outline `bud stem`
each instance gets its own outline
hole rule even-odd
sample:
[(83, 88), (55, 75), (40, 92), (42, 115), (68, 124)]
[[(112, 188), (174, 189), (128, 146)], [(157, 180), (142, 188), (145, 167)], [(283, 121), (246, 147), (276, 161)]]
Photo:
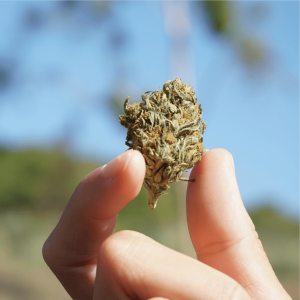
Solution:
[(195, 182), (195, 179), (185, 178), (181, 178), (178, 180), (184, 181)]

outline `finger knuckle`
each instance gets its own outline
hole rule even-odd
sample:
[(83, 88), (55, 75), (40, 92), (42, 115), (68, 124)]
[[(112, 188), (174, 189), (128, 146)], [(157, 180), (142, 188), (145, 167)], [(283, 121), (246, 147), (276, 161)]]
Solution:
[(59, 243), (57, 243), (57, 241), (55, 237), (54, 230), (49, 236), (45, 242), (42, 248), (42, 255), (45, 262), (52, 271), (54, 272), (54, 271), (61, 262), (62, 261), (63, 261), (59, 255), (58, 254), (59, 252), (58, 247)]
[(234, 300), (250, 300), (249, 296), (248, 295), (244, 289), (238, 284), (236, 283), (229, 289), (229, 293), (230, 297), (227, 299)]
[(135, 275), (135, 279), (139, 278), (139, 271), (146, 255), (147, 255), (147, 251), (145, 251), (153, 241), (149, 238), (140, 233), (132, 231), (127, 230), (125, 231), (121, 231), (112, 235), (105, 240), (102, 244), (100, 248), (98, 259), (98, 265), (100, 268), (110, 270), (113, 276), (125, 278), (128, 280), (133, 277), (130, 270), (134, 270)]
[(49, 237), (45, 242), (42, 248), (42, 255), (44, 260), (49, 267), (51, 264), (51, 255), (50, 244)]
[(242, 286), (240, 286), (237, 282), (230, 278), (226, 278), (221, 282), (219, 282), (219, 288), (215, 289), (216, 293), (213, 298), (213, 299), (234, 300), (250, 300), (249, 296)]
[(72, 195), (68, 204), (71, 206), (73, 206), (77, 201), (78, 203), (78, 198), (79, 200), (81, 195), (85, 184), (85, 179), (82, 179), (78, 185), (76, 187)]
[(145, 240), (146, 237), (144, 235), (137, 232), (132, 231), (128, 230), (124, 230), (116, 233), (110, 236), (105, 240), (101, 246), (100, 251), (100, 258), (103, 257), (106, 259), (110, 259), (111, 258), (115, 259), (115, 255), (117, 254), (120, 259), (127, 258), (126, 256), (130, 255), (134, 250), (135, 246), (133, 245), (133, 241), (134, 243)]

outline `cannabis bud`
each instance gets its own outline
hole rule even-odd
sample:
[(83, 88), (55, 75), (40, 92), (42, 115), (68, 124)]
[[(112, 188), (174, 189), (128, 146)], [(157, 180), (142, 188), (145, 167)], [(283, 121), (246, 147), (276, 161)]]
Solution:
[(130, 97), (125, 100), (124, 107), (125, 115), (119, 115), (119, 122), (128, 129), (127, 136), (125, 144), (131, 149), (135, 149), (141, 152), (145, 159), (146, 165), (146, 172), (143, 184), (149, 195), (149, 206), (153, 209), (155, 208), (159, 197), (169, 188), (168, 184), (179, 180), (190, 181), (195, 181), (192, 179), (181, 178), (182, 174), (200, 160), (204, 151), (203, 148), (203, 140), (202, 136), (205, 130), (206, 126), (205, 122), (201, 120), (202, 114), (201, 104), (197, 105), (197, 99), (192, 87), (183, 83), (179, 78), (165, 82), (161, 91), (150, 91), (143, 94), (141, 103), (128, 104)]

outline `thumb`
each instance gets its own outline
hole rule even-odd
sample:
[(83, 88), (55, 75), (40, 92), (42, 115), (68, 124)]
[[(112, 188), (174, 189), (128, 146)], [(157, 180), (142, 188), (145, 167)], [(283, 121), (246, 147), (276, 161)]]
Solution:
[(230, 276), (242, 285), (253, 299), (290, 299), (279, 282), (270, 264), (250, 218), (243, 204), (239, 191), (236, 180), (233, 160), (231, 155), (228, 151), (221, 149), (214, 149), (206, 153), (203, 157), (200, 163), (196, 164), (191, 174), (191, 178), (198, 179), (193, 183), (189, 183), (187, 194), (187, 212), (188, 224), (191, 238), (199, 260), (212, 267)]

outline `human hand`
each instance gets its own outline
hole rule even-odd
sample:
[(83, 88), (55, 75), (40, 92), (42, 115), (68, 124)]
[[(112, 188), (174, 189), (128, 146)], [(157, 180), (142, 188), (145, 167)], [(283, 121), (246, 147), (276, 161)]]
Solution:
[(236, 181), (232, 156), (226, 150), (216, 149), (207, 152), (192, 170), (191, 178), (196, 178), (195, 182), (188, 184), (187, 199), (187, 216), (189, 231), (197, 256), (197, 260), (172, 250), (137, 232), (123, 231), (111, 235), (117, 219), (117, 214), (138, 194), (143, 182), (145, 171), (144, 157), (137, 151), (129, 150), (122, 154), (108, 164), (93, 171), (79, 184), (71, 198), (58, 224), (47, 240), (43, 248), (44, 259), (66, 290), (74, 300), (150, 299), (189, 300), (241, 300), (251, 299), (264, 300), (291, 299), (281, 285), (275, 275), (259, 240), (253, 224), (243, 205)]

